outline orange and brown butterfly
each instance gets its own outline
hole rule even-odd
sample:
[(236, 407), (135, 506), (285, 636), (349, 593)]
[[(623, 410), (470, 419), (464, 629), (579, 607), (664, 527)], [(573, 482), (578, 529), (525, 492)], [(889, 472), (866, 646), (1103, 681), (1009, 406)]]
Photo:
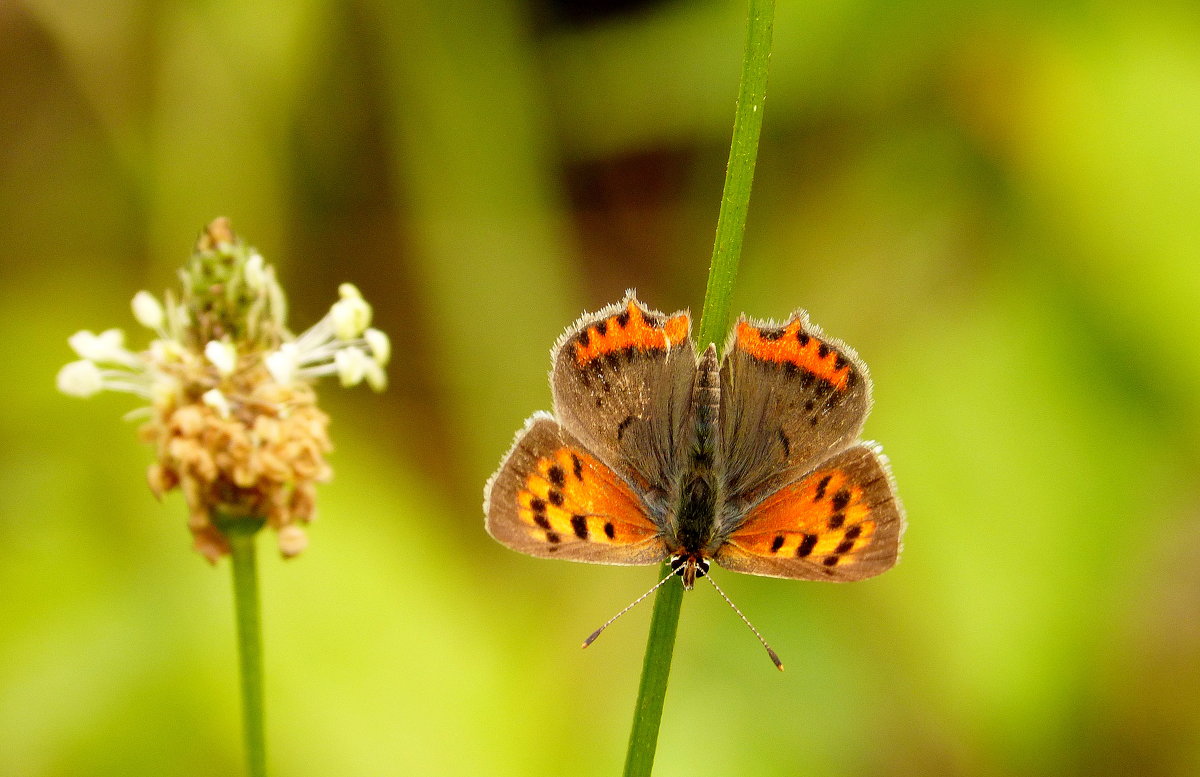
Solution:
[(781, 325), (739, 318), (719, 359), (714, 344), (697, 354), (687, 311), (666, 315), (643, 306), (631, 290), (622, 301), (582, 317), (561, 336), (552, 350), (553, 415), (539, 411), (528, 420), (485, 489), (486, 530), (512, 549), (535, 556), (605, 564), (652, 564), (668, 559), (688, 590), (714, 561), (727, 569), (758, 575), (837, 582), (859, 580), (885, 572), (897, 562), (905, 520), (886, 459), (877, 444), (857, 440), (871, 404), (871, 384), (866, 367), (848, 345), (826, 336), (799, 310)]

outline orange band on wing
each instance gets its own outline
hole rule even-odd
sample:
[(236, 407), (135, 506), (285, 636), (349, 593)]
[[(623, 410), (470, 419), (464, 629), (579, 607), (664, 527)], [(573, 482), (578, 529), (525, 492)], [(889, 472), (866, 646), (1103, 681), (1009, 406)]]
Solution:
[(781, 329), (762, 329), (742, 320), (736, 326), (737, 347), (755, 358), (768, 362), (790, 364), (827, 381), (840, 391), (846, 390), (852, 381), (852, 367), (849, 361), (835, 349), (803, 331), (799, 320), (793, 320)]
[(845, 470), (831, 469), (816, 472), (780, 490), (753, 509), (742, 526), (730, 536), (728, 543), (751, 555), (779, 558), (807, 558), (832, 567), (842, 561), (853, 562), (855, 555), (869, 545), (876, 528), (870, 505), (864, 502), (864, 487), (849, 479)]
[(613, 471), (582, 450), (563, 446), (550, 456), (539, 458), (536, 469), (527, 476), (523, 488), (517, 492), (518, 515), (532, 535), (554, 545), (564, 542), (585, 541), (593, 543), (627, 545), (647, 541), (658, 533), (657, 527), (645, 516), (639, 499)]
[(579, 335), (574, 344), (577, 364), (583, 366), (607, 354), (627, 349), (650, 350), (665, 350), (686, 340), (689, 329), (689, 319), (685, 313), (663, 320), (656, 317), (647, 318), (639, 307), (631, 300), (623, 311), (587, 328)]

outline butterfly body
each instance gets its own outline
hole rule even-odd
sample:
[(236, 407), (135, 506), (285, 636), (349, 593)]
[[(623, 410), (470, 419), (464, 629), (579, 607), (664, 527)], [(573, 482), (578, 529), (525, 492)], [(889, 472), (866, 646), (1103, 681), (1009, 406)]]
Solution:
[(528, 421), (485, 490), (486, 527), (497, 540), (523, 553), (597, 563), (647, 564), (669, 559), (687, 589), (715, 562), (733, 570), (771, 576), (838, 581), (863, 579), (892, 567), (898, 555), (904, 520), (887, 465), (877, 446), (857, 441), (870, 404), (870, 383), (865, 366), (846, 345), (826, 337), (799, 311), (783, 325), (739, 320), (720, 358), (714, 343), (697, 356), (687, 312), (666, 316), (643, 306), (631, 291), (624, 300), (578, 320), (553, 348), (554, 415), (537, 413)]
[(686, 465), (681, 475), (674, 519), (665, 520), (664, 527), (674, 527), (673, 535), (664, 533), (664, 546), (672, 558), (681, 562), (676, 571), (681, 575), (685, 589), (693, 588), (695, 578), (707, 572), (707, 564), (701, 570), (699, 563), (711, 556), (708, 548), (712, 540), (716, 514), (721, 507), (720, 475), (717, 462), (719, 454), (719, 417), (720, 389), (715, 346), (710, 346), (703, 355), (697, 368), (688, 421), (691, 433), (689, 444), (680, 455), (686, 458)]

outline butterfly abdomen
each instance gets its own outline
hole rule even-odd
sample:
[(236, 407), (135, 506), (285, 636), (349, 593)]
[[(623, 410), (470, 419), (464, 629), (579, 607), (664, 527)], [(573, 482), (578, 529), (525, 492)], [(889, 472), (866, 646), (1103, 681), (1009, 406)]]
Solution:
[(692, 393), (691, 404), (694, 435), (692, 454), (697, 466), (712, 467), (712, 460), (718, 447), (718, 426), (720, 395), (720, 380), (715, 345), (711, 345), (702, 355), (699, 364)]

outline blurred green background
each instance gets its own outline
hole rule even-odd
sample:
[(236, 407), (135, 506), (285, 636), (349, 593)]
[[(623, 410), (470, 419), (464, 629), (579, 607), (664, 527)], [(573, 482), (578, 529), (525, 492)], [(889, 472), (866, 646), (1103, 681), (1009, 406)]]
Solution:
[[(482, 531), (481, 488), (527, 414), (549, 407), (548, 348), (567, 323), (634, 288), (658, 309), (700, 308), (727, 148), (745, 20), (742, 2), (568, 3), (469, 0), (0, 2), (0, 336), (14, 348), (0, 429), (0, 775), (238, 775), (242, 766), (228, 573), (190, 551), (182, 498), (156, 503), (143, 482), (151, 451), (136, 442), (127, 395), (76, 401), (53, 390), (73, 330), (123, 326), (141, 344), (128, 304), (135, 290), (169, 288), (200, 227), (222, 214), (281, 271), (298, 331), (322, 316), (342, 280), (357, 282), (395, 344), (389, 392), (322, 390), (337, 449), (308, 552), (287, 564), (261, 544), (270, 757), (276, 775), (613, 775), (621, 769), (650, 611), (640, 607), (585, 653), (578, 641), (653, 582), (653, 571), (533, 560), (501, 548)], [(655, 775), (1190, 775), (1200, 772), (1200, 18), (1194, 3), (781, 2), (766, 119), (736, 307), (763, 318), (800, 308), (861, 353), (876, 379), (876, 406), (866, 430), (889, 453), (910, 520), (902, 564), (881, 578), (845, 587), (721, 574), (718, 579), (785, 659), (781, 676), (723, 602), (704, 589), (686, 597)]]

